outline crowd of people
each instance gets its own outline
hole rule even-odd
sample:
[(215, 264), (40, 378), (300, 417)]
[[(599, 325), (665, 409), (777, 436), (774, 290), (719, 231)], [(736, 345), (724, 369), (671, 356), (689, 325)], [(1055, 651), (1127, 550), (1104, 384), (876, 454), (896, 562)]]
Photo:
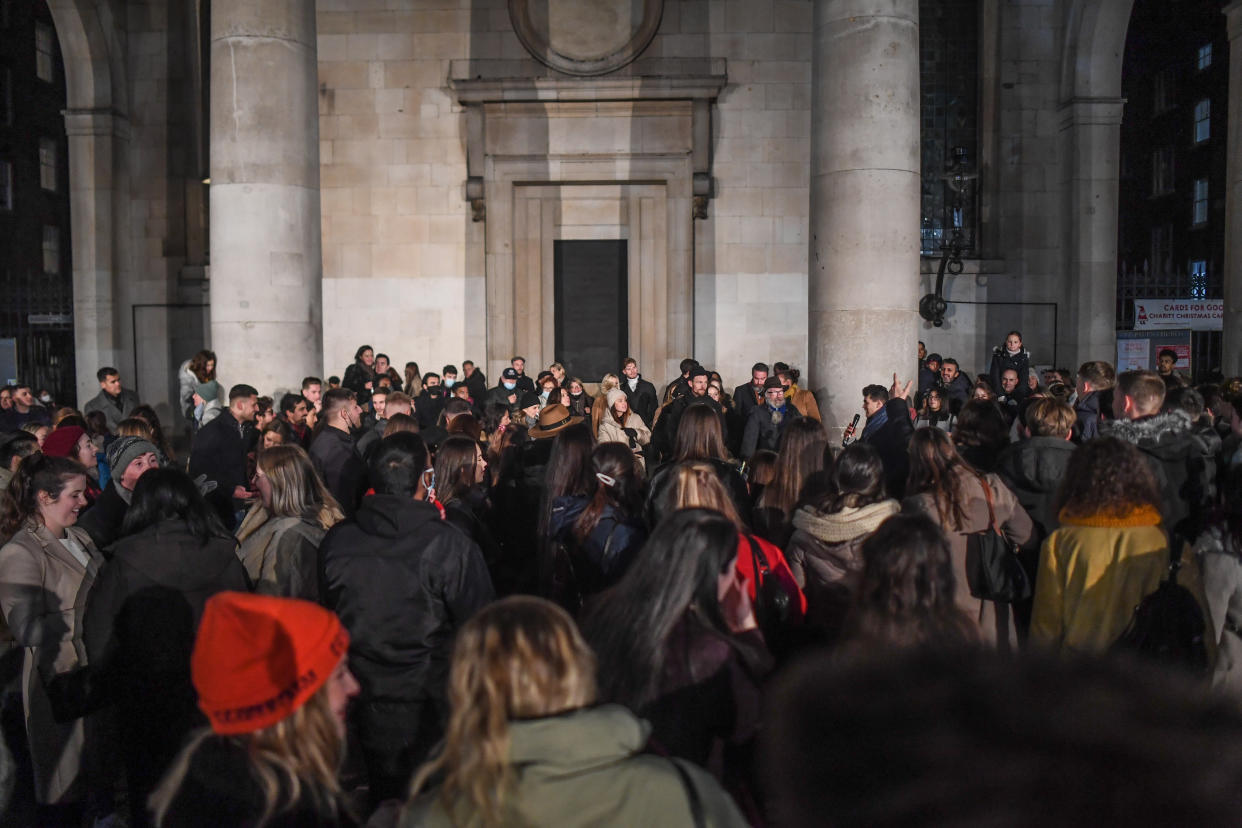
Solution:
[[(98, 370), (99, 394), (80, 408), (41, 406), (27, 385), (0, 390), (0, 608), (8, 669), (0, 759), (0, 812), (7, 824), (172, 826), (679, 825), (1022, 823), (1034, 814), (1083, 824), (1162, 815), (1206, 825), (1237, 823), (1242, 803), (1242, 706), (1242, 378), (1192, 385), (1162, 352), (1159, 371), (1116, 372), (1107, 361), (1037, 373), (1019, 333), (1011, 332), (972, 382), (960, 362), (919, 348), (918, 362), (860, 390), (863, 415), (831, 441), (814, 396), (789, 364), (756, 362), (737, 387), (690, 357), (658, 388), (631, 358), (596, 384), (553, 364), (531, 377), (517, 355), (492, 386), (472, 360), (426, 372), (362, 345), (341, 377), (289, 379), (297, 391), (271, 397), (246, 383), (220, 384), (214, 353), (201, 351), (178, 371), (189, 452), (109, 366)], [(1068, 792), (1039, 791), (1052, 779), (1075, 779)]]

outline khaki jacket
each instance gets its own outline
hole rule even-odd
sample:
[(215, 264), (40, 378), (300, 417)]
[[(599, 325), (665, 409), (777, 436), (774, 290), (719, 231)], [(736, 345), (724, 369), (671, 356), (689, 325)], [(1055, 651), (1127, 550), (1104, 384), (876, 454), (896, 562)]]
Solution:
[(103, 559), (86, 532), (75, 526), (66, 531), (90, 557), (85, 567), (41, 525), (20, 529), (0, 550), (0, 610), (18, 645), (25, 648), (23, 671), (23, 700), (39, 802), (51, 804), (75, 800), (81, 797), (87, 722), (82, 718), (64, 724), (55, 721), (44, 683), (54, 676), (87, 664), (81, 626), (87, 597)]
[[(509, 757), (515, 785), (502, 804), (502, 824), (570, 828), (577, 826), (694, 826), (687, 790), (671, 759), (643, 753), (651, 727), (622, 706), (606, 705), (552, 717), (509, 723)], [(706, 826), (746, 826), (744, 819), (734, 803), (707, 772), (688, 762), (677, 760), (698, 795)], [(401, 817), (402, 828), (421, 826), (477, 825), (470, 807), (462, 802), (457, 821), (450, 820), (436, 789), (416, 799)]]

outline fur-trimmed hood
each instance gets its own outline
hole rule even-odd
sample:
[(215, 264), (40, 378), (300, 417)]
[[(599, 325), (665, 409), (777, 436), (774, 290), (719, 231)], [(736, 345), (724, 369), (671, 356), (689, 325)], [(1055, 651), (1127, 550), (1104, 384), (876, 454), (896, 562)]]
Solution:
[(806, 532), (822, 542), (829, 543), (842, 543), (872, 532), (885, 520), (900, 510), (900, 505), (894, 498), (858, 508), (848, 507), (834, 513), (825, 514), (806, 506), (797, 510), (792, 520), (794, 527)]
[(1133, 444), (1145, 447), (1150, 447), (1183, 440), (1188, 436), (1193, 436), (1194, 424), (1189, 414), (1180, 410), (1172, 410), (1135, 420), (1112, 420), (1102, 427), (1102, 433), (1107, 436), (1112, 436)]

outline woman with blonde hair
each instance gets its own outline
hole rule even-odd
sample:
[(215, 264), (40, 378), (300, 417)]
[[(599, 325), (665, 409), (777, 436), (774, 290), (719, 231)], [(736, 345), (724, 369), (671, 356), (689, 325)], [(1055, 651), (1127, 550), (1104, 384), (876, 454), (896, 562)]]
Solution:
[[(746, 823), (734, 805), (707, 773), (686, 762), (643, 753), (651, 727), (624, 707), (614, 704), (596, 705), (595, 657), (567, 614), (548, 600), (516, 595), (482, 608), (458, 633), (450, 669), (449, 694), (451, 713), (441, 753), (414, 775), (412, 798), (401, 817), (400, 826), (602, 825), (741, 826)], [(444, 780), (436, 789), (427, 789), (433, 777)]]
[(192, 681), (208, 725), (190, 737), (148, 802), (156, 825), (163, 828), (243, 826), (258, 828), (332, 828), (358, 825), (347, 809), (338, 776), (344, 753), (348, 705), (360, 688), (346, 664), (350, 637), (335, 614), (311, 602), (236, 592), (221, 592), (207, 600), (191, 657)]
[(607, 397), (609, 391), (620, 387), (620, 379), (616, 374), (606, 373), (601, 380), (598, 392), (595, 396), (591, 409), (591, 423), (592, 435), (598, 439), (598, 434), (601, 420), (607, 415), (609, 408)]
[(318, 548), (327, 530), (343, 519), (343, 512), (315, 470), (306, 452), (298, 445), (276, 445), (262, 452), (257, 460), (256, 485), (261, 497), (244, 519), (236, 534), (241, 545), (238, 554), (257, 593), (319, 601)]

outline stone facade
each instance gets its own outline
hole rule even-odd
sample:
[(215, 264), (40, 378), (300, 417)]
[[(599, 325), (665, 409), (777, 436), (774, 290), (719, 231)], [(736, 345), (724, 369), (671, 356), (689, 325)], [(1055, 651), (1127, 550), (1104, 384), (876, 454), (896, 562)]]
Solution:
[[(467, 358), (485, 362), (491, 379), (509, 344), (493, 331), (518, 324), (496, 315), (495, 215), (475, 216), (495, 193), (467, 191), (486, 178), (486, 159), (471, 156), (471, 108), (451, 82), (457, 67), (509, 65), (498, 76), (553, 77), (531, 58), (512, 27), (506, 0), (318, 0), (315, 4), (322, 279), (315, 299), (323, 307), (321, 370), (340, 374), (361, 342), (429, 370)], [(1027, 0), (1017, 3), (980, 3), (980, 259), (949, 281), (947, 323), (939, 330), (915, 318), (901, 334), (977, 369), (1009, 327), (1022, 328), (1038, 362), (1074, 363), (1111, 354), (1115, 281), (1117, 148), (1121, 51), (1132, 0)], [(657, 170), (672, 204), (689, 196), (704, 218), (668, 215), (678, 228), (660, 255), (676, 269), (681, 243), (692, 263), (687, 308), (680, 309), (681, 283), (673, 279), (658, 321), (676, 328), (662, 344), (643, 344), (647, 373), (659, 382), (684, 348), (737, 383), (755, 359), (789, 361), (816, 378), (816, 391), (834, 382), (830, 353), (808, 366), (810, 272), (816, 222), (811, 203), (813, 85), (836, 82), (841, 51), (813, 47), (813, 0), (666, 0), (657, 33), (635, 63), (616, 72), (637, 87), (622, 98), (643, 105), (641, 65), (671, 60), (723, 65), (724, 85), (707, 112), (711, 130), (707, 159), (691, 135), (689, 190), (681, 190), (683, 173)], [(156, 402), (202, 325), (205, 222), (201, 179), (207, 176), (202, 52), (209, 28), (193, 3), (146, 0), (49, 0), (67, 64), (79, 390), (94, 394), (93, 370), (102, 362), (138, 367), (138, 388)], [(577, 119), (574, 153), (592, 163), (643, 151), (633, 128), (602, 134), (603, 112)], [(596, 224), (572, 218), (555, 226), (631, 232), (615, 189), (596, 206), (615, 217)], [(225, 382), (250, 378), (262, 353), (234, 355), (220, 366)], [(935, 263), (925, 258), (901, 290), (917, 297), (933, 286)], [(511, 343), (546, 362), (554, 357), (541, 336)], [(914, 0), (876, 0), (853, 4), (883, 15)], [(551, 138), (544, 134), (540, 183), (552, 184)], [(877, 378), (913, 370), (913, 355), (907, 365), (866, 367)], [(861, 261), (846, 277), (866, 282), (869, 265)], [(571, 93), (553, 95), (562, 115)], [(619, 167), (611, 181), (633, 181)]]

